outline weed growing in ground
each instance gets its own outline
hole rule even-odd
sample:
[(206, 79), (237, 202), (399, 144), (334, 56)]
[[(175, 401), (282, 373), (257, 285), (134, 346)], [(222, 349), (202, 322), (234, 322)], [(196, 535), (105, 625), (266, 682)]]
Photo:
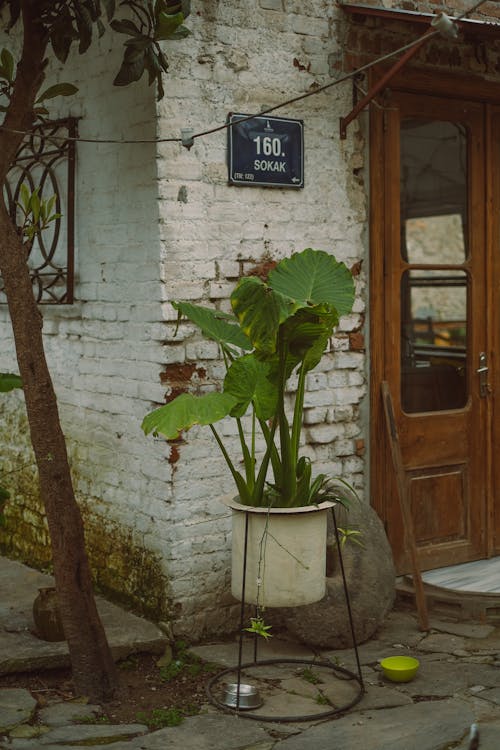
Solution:
[(168, 682), (174, 679), (183, 672), (190, 676), (195, 677), (204, 672), (208, 673), (218, 669), (217, 665), (202, 661), (197, 655), (189, 652), (187, 644), (183, 641), (179, 641), (174, 644), (172, 661), (166, 666), (160, 668), (160, 675), (162, 680)]
[(111, 724), (110, 720), (108, 716), (104, 714), (98, 715), (91, 715), (78, 717), (73, 721), (77, 724), (87, 724), (91, 725), (96, 724)]
[(170, 708), (166, 709), (158, 708), (148, 712), (141, 711), (137, 713), (136, 717), (138, 722), (147, 725), (150, 730), (154, 730), (163, 728), (177, 726), (182, 723), (184, 717), (181, 711), (176, 708)]
[(312, 684), (320, 684), (324, 681), (316, 674), (314, 672), (311, 668), (305, 668), (299, 672), (299, 676), (306, 681)]
[(136, 716), (137, 721), (147, 725), (150, 730), (154, 730), (163, 728), (177, 726), (182, 723), (186, 716), (192, 716), (199, 713), (199, 708), (193, 704), (186, 704), (182, 709), (174, 707), (166, 708), (157, 708), (148, 712), (144, 711), (138, 712)]
[(320, 705), (331, 705), (331, 704), (328, 698), (320, 691), (319, 691), (316, 696), (316, 702)]

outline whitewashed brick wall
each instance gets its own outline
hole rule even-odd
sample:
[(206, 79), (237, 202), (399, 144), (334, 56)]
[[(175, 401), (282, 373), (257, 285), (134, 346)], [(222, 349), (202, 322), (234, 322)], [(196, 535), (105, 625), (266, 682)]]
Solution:
[[(329, 251), (351, 266), (365, 257), (363, 234), (366, 218), (366, 198), (355, 174), (364, 164), (364, 142), (356, 122), (351, 126), (347, 141), (338, 140), (338, 118), (348, 112), (353, 98), (348, 84), (278, 110), (275, 115), (304, 119), (305, 138), (305, 189), (298, 190), (227, 186), (226, 131), (196, 139), (190, 152), (177, 143), (159, 146), (161, 258), (167, 301), (163, 306), (165, 339), (169, 342), (170, 363), (195, 363), (206, 370), (205, 386), (216, 384), (222, 373), (216, 349), (192, 334), (192, 327), (186, 323), (173, 338), (175, 314), (168, 302), (173, 299), (186, 299), (228, 307), (228, 297), (238, 276), (266, 258), (277, 259), (309, 246)], [(228, 112), (255, 113), (329, 82), (328, 59), (340, 52), (335, 36), (339, 15), (334, 3), (319, 0), (299, 3), (286, 0), (234, 0), (230, 3), (195, 2), (188, 24), (194, 33), (187, 45), (171, 49), (171, 74), (176, 86), (167, 86), (167, 97), (158, 105), (160, 137), (179, 136), (181, 128), (192, 128), (195, 134), (225, 122)], [(170, 564), (172, 592), (179, 602), (177, 627), (181, 629), (195, 622), (195, 633), (218, 622), (220, 599), (228, 565), (228, 521), (218, 518), (225, 510), (218, 500), (223, 493), (233, 491), (232, 481), (208, 428), (192, 429), (176, 447), (176, 460), (172, 467), (171, 486), (177, 514), (191, 524), (190, 533)], [(350, 350), (349, 333), (362, 327), (365, 304), (364, 273), (357, 277), (358, 298), (354, 313), (344, 318), (328, 355), (308, 378), (308, 386), (304, 453), (313, 457), (315, 471), (342, 475), (362, 490), (364, 480), (363, 435), (359, 406), (365, 394), (365, 352)], [(176, 387), (174, 366), (165, 373), (164, 383)], [(230, 422), (220, 428), (225, 436), (234, 435), (235, 427)], [(170, 530), (173, 541), (178, 533), (177, 525)], [(186, 385), (199, 390), (199, 380)]]
[[(365, 145), (357, 122), (350, 126), (347, 141), (338, 140), (338, 119), (351, 108), (351, 87), (347, 83), (279, 110), (276, 114), (305, 120), (305, 189), (297, 190), (229, 187), (227, 181), (225, 131), (198, 139), (189, 152), (179, 144), (140, 145), (78, 144), (76, 302), (72, 307), (45, 309), (45, 340), (68, 442), (78, 496), (92, 512), (131, 532), (134, 541), (159, 558), (176, 631), (194, 638), (229, 627), (236, 609), (229, 593), (229, 519), (218, 498), (234, 488), (208, 428), (192, 429), (181, 443), (172, 445), (143, 436), (139, 425), (146, 412), (163, 400), (180, 366), (193, 363), (207, 372), (188, 381), (186, 386), (215, 387), (224, 373), (215, 345), (202, 341), (184, 324), (174, 338), (175, 318), (171, 300), (186, 299), (228, 307), (228, 296), (238, 276), (266, 258), (277, 259), (309, 246), (332, 252), (350, 267), (365, 257), (366, 200), (359, 176)], [(171, 63), (163, 100), (155, 106), (154, 91), (141, 84), (125, 89), (111, 88), (120, 54), (105, 35), (92, 57), (74, 58), (61, 79), (75, 81), (81, 92), (70, 102), (61, 102), (60, 113), (81, 116), (80, 135), (117, 138), (178, 138), (182, 127), (199, 132), (224, 122), (229, 111), (253, 113), (331, 81), (328, 62), (339, 55), (337, 36), (339, 10), (327, 0), (230, 0), (194, 0), (188, 24), (193, 33), (187, 40), (165, 45)], [(364, 348), (353, 351), (350, 335), (362, 328), (365, 305), (365, 266), (356, 278), (358, 296), (354, 313), (344, 318), (326, 357), (309, 377), (304, 452), (315, 460), (315, 471), (339, 474), (362, 490), (364, 467), (360, 406), (366, 393)], [(0, 370), (15, 368), (6, 310), (0, 309)], [(0, 445), (7, 446), (10, 439), (0, 425)], [(229, 423), (221, 428), (230, 437), (234, 427)]]

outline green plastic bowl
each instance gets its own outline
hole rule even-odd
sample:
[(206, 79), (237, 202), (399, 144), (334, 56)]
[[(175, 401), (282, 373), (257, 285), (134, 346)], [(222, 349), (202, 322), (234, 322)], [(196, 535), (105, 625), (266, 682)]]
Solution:
[(419, 661), (415, 658), (408, 656), (391, 656), (381, 660), (380, 663), (381, 667), (386, 678), (394, 682), (410, 682), (415, 676), (419, 666)]

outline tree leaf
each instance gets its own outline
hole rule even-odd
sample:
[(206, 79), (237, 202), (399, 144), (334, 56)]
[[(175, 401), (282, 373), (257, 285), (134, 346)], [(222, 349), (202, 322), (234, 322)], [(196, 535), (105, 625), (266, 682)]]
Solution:
[(40, 216), (40, 212), (41, 204), (39, 195), (38, 188), (32, 192), (30, 200), (30, 208), (32, 216), (33, 224), (37, 226)]
[(72, 84), (68, 83), (62, 83), (51, 86), (47, 89), (40, 95), (36, 101), (37, 103), (60, 96), (69, 96), (73, 95), (78, 92), (78, 88)]
[(118, 33), (121, 33), (134, 36), (134, 35), (141, 36), (141, 31), (133, 21), (126, 19), (121, 20), (113, 20), (110, 25), (111, 25), (112, 29)]
[(11, 53), (7, 48), (3, 48), (0, 54), (0, 58), (2, 69), (5, 73), (5, 77), (9, 82), (13, 82), (14, 72), (14, 59)]
[(106, 11), (108, 21), (111, 21), (113, 17), (115, 12), (116, 6), (115, 0), (102, 0), (104, 7)]
[(11, 29), (16, 23), (20, 15), (21, 8), (20, 5), (20, 0), (9, 0), (10, 18), (7, 29), (7, 31)]
[(176, 30), (180, 27), (184, 20), (183, 13), (169, 14), (163, 11), (159, 13), (154, 32), (154, 37), (157, 41), (169, 39)]
[(146, 435), (152, 432), (162, 434), (168, 439), (178, 438), (181, 431), (187, 430), (195, 424), (204, 425), (213, 424), (228, 415), (235, 402), (234, 397), (227, 393), (211, 392), (198, 396), (188, 393), (183, 393), (171, 402), (148, 414), (142, 422), (142, 428)]
[(51, 45), (58, 60), (64, 63), (67, 59), (73, 41), (78, 38), (74, 29), (72, 16), (69, 11), (68, 7), (63, 7), (53, 24), (49, 32)]
[(16, 388), (23, 388), (22, 381), (19, 375), (15, 374), (7, 373), (0, 373), (0, 392), (7, 392), (12, 390)]
[(181, 12), (186, 19), (190, 14), (190, 8), (191, 4), (190, 0), (165, 0), (162, 4), (166, 6), (167, 12), (171, 14)]
[(20, 187), (20, 197), (22, 205), (26, 214), (30, 211), (30, 205), (31, 193), (26, 183), (22, 183)]
[[(136, 51), (128, 47), (125, 54), (121, 67), (113, 82), (114, 85), (119, 86), (125, 86), (140, 79), (145, 69), (145, 51)], [(127, 55), (131, 49), (131, 54), (127, 56)]]
[(180, 40), (185, 38), (191, 36), (192, 32), (185, 26), (181, 25), (170, 35), (169, 40)]
[(65, 63), (68, 57), (72, 42), (73, 42), (73, 36), (66, 33), (61, 33), (59, 29), (53, 28), (50, 36), (50, 40), (55, 56), (60, 62)]
[(85, 53), (90, 46), (92, 40), (93, 24), (92, 14), (86, 6), (82, 3), (78, 2), (75, 8), (75, 18), (77, 26), (79, 38), (79, 53), (81, 54)]

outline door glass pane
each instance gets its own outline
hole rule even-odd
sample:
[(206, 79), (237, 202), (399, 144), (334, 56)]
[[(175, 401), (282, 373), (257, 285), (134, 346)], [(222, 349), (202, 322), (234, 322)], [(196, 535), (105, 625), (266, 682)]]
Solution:
[(412, 264), (428, 263), (461, 264), (467, 256), (466, 242), (467, 212), (467, 130), (462, 124), (442, 121), (432, 121), (412, 118), (403, 121), (401, 125), (401, 166), (400, 179), (401, 231), (401, 251), (403, 259)]
[(405, 235), (404, 239), (409, 262), (413, 264), (437, 263), (454, 264), (461, 263), (465, 258), (465, 250), (464, 229), (462, 217), (459, 213), (415, 218), (408, 218), (404, 227)]
[(459, 268), (467, 258), (468, 187), (467, 170), (467, 129), (460, 123), (412, 118), (404, 120), (401, 125), (400, 219), (401, 233), (401, 256), (408, 266), (401, 278), (401, 394), (403, 411), (413, 413), (463, 408), (467, 402), (467, 274)]
[(466, 358), (467, 346), (467, 303), (468, 289), (466, 272), (454, 270), (414, 270), (404, 271), (401, 284), (401, 319), (402, 323), (401, 338), (401, 389), (402, 409), (408, 413), (424, 412), (463, 408), (466, 404), (468, 395)]

